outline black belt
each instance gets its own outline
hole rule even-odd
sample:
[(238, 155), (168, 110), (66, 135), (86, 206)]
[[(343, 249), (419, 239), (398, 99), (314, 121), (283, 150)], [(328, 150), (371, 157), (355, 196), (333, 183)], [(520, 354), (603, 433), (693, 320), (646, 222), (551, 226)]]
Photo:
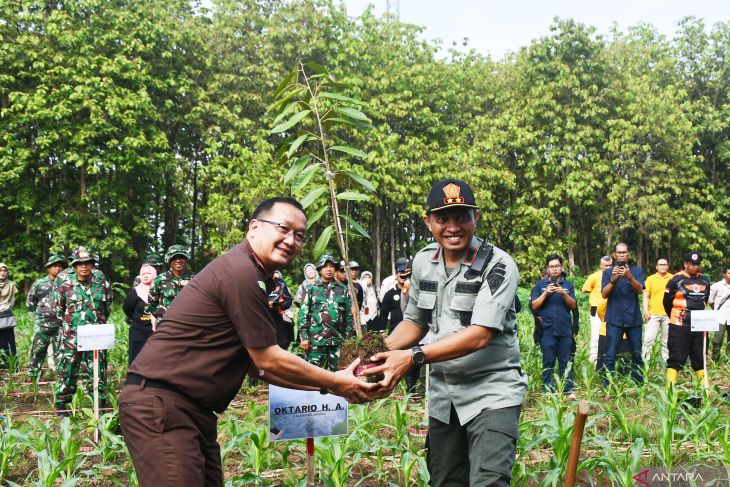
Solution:
[(140, 375), (133, 373), (127, 373), (125, 384), (130, 385), (138, 385), (143, 384), (143, 388), (147, 387), (166, 390), (180, 394), (184, 395), (181, 391), (174, 386), (166, 382), (152, 379), (148, 379)]

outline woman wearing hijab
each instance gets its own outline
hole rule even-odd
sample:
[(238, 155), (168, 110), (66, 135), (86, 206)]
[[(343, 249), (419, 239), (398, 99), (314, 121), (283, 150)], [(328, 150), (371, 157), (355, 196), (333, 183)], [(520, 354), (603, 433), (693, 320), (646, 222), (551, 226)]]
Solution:
[(360, 280), (363, 291), (364, 301), (361, 311), (361, 319), (369, 331), (377, 331), (377, 325), (380, 303), (379, 303), (375, 286), (372, 281), (372, 273), (369, 271), (364, 271)]
[(16, 324), (14, 316), (12, 312), (18, 290), (14, 282), (9, 279), (9, 274), (7, 265), (0, 262), (0, 368), (9, 368), (9, 362), (8, 357), (16, 355), (16, 345), (14, 331)]
[(139, 284), (130, 289), (123, 303), (123, 310), (131, 322), (129, 333), (128, 365), (131, 365), (133, 361), (155, 329), (155, 321), (153, 316), (144, 312), (149, 299), (149, 291), (152, 283), (157, 276), (157, 272), (155, 268), (148, 264), (143, 264), (139, 273)]

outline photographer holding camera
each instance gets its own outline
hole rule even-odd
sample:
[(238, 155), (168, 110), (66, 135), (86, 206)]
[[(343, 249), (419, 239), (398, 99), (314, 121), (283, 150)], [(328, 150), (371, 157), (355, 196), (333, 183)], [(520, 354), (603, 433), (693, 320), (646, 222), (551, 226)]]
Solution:
[[(629, 266), (630, 253), (626, 243), (618, 243), (615, 247), (614, 255), (615, 265), (604, 270), (602, 278), (602, 295), (608, 302), (605, 316), (606, 328), (606, 355), (604, 361), (604, 369), (609, 374), (613, 374), (619, 347), (624, 333), (627, 335), (633, 365), (631, 375), (639, 383), (643, 382), (642, 337), (642, 314), (638, 296), (643, 293), (644, 285), (644, 272), (639, 266)], [(604, 375), (604, 386), (608, 383), (607, 375)]]
[[(555, 389), (553, 378), (554, 364), (557, 357), (560, 375), (564, 376), (569, 363), (572, 359), (572, 355), (574, 340), (574, 329), (571, 311), (576, 307), (575, 290), (572, 282), (563, 278), (563, 271), (562, 258), (556, 254), (550, 254), (546, 259), (548, 276), (538, 281), (533, 288), (530, 303), (532, 310), (540, 319), (542, 331), (539, 341), (543, 356), (542, 378), (545, 389), (551, 391)], [(564, 392), (570, 394), (573, 390), (573, 373), (572, 368), (565, 379)]]

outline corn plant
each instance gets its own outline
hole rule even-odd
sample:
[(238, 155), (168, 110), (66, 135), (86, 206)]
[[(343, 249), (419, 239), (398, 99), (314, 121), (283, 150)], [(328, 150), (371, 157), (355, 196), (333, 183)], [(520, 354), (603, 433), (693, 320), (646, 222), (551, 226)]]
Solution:
[(545, 395), (548, 400), (546, 404), (541, 404), (544, 418), (530, 422), (534, 428), (532, 438), (523, 445), (524, 450), (522, 453), (526, 455), (526, 452), (544, 445), (549, 446), (553, 454), (548, 464), (548, 469), (542, 483), (552, 485), (558, 485), (564, 476), (569, 452), (575, 414), (568, 411), (567, 405), (563, 402), (561, 393), (551, 393)]
[(3, 417), (0, 421), (0, 478), (5, 478), (13, 464), (13, 460), (25, 450), (28, 440), (28, 435), (12, 426), (11, 421), (9, 417)]
[(331, 437), (318, 438), (315, 443), (316, 455), (316, 462), (318, 466), (318, 470), (322, 473), (321, 477), (323, 484), (327, 487), (343, 487), (349, 485), (348, 482), (351, 478), (351, 473), (362, 457), (362, 452), (350, 448), (350, 436), (345, 437)]
[(59, 424), (59, 432), (54, 431), (52, 422), (48, 420), (42, 423), (35, 419), (35, 428), (42, 433), (38, 438), (31, 441), (38, 464), (39, 481), (35, 485), (47, 487), (54, 486), (57, 479), (64, 479), (63, 485), (74, 485), (78, 481), (75, 477), (79, 472), (86, 456), (79, 452), (82, 441), (74, 429), (69, 417), (64, 417)]
[[(603, 453), (599, 456), (587, 458), (580, 462), (578, 469), (578, 473), (586, 470), (592, 485), (604, 485), (607, 477), (611, 485), (627, 487), (632, 487), (634, 483), (633, 475), (638, 471), (641, 463), (641, 459), (644, 449), (644, 438), (636, 438), (632, 444), (631, 448), (627, 449), (623, 454), (619, 453), (608, 441), (601, 437), (597, 437), (592, 440), (603, 449)], [(596, 471), (601, 474), (601, 478), (594, 480), (593, 475)]]

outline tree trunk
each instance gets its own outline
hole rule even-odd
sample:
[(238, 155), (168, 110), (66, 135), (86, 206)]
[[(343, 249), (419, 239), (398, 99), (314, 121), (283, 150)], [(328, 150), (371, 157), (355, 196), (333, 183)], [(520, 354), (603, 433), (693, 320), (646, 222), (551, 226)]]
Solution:
[[(390, 253), (391, 271), (389, 275), (395, 274), (395, 259), (396, 261), (395, 252), (395, 215), (392, 214), (387, 217), (389, 229)], [(391, 213), (393, 213), (393, 206), (389, 207)]]
[(378, 288), (380, 287), (381, 279), (382, 248), (382, 210), (380, 204), (375, 204), (374, 221), (373, 255), (375, 266), (373, 280), (373, 284)]

